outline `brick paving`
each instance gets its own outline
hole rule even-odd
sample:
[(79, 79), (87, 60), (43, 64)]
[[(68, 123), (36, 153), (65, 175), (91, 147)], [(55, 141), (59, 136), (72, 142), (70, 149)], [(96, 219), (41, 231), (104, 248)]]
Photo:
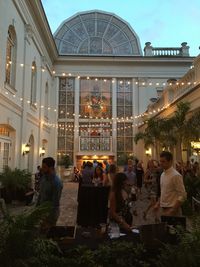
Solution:
[[(60, 215), (57, 222), (57, 225), (72, 226), (76, 225), (77, 211), (77, 199), (78, 187), (78, 183), (72, 182), (70, 182), (70, 179), (64, 179), (63, 185), (63, 189), (61, 198), (60, 209)], [(146, 209), (149, 203), (148, 195), (145, 188), (142, 188), (142, 193), (143, 194), (139, 195), (138, 199), (135, 203), (133, 209), (137, 211), (137, 216), (133, 214), (133, 226), (137, 226), (146, 224), (150, 224), (155, 223), (155, 218), (151, 211), (149, 213), (146, 219), (147, 220), (144, 220), (143, 215), (144, 210)], [(13, 202), (11, 205), (7, 205), (10, 214), (15, 215), (15, 214), (19, 214), (33, 207), (34, 206), (24, 206), (24, 204), (16, 202)]]
[[(76, 183), (70, 182), (66, 180), (67, 181), (64, 181), (63, 193), (62, 191), (60, 210), (60, 214), (59, 218), (57, 222), (57, 225), (63, 225), (72, 226), (76, 224), (77, 210), (77, 199), (78, 187), (78, 183)], [(146, 208), (147, 207), (149, 202), (147, 194), (147, 193), (144, 188), (141, 195), (137, 198), (139, 199), (135, 202), (134, 208), (137, 210), (137, 216), (133, 215), (133, 226), (137, 226), (145, 224), (154, 223), (155, 221), (154, 217), (150, 211), (149, 213), (146, 220), (143, 219), (143, 213)]]
[(63, 185), (63, 189), (60, 204), (60, 215), (57, 222), (57, 225), (62, 225), (73, 226), (76, 224), (77, 210), (77, 199), (78, 187), (78, 183), (69, 182), (64, 180)]

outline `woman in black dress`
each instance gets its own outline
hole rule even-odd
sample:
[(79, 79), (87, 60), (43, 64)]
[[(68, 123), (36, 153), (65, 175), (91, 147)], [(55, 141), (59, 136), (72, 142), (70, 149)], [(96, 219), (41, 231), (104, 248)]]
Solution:
[(110, 196), (109, 198), (110, 202), (110, 220), (116, 222), (120, 227), (126, 231), (131, 232), (132, 228), (131, 229), (132, 223), (132, 215), (130, 211), (130, 201), (128, 193), (127, 193), (129, 185), (127, 177), (124, 173), (117, 173), (113, 182), (113, 187), (112, 185)]
[(136, 172), (137, 188), (139, 193), (141, 194), (141, 190), (143, 182), (144, 172), (143, 168), (141, 163), (138, 163), (136, 167)]

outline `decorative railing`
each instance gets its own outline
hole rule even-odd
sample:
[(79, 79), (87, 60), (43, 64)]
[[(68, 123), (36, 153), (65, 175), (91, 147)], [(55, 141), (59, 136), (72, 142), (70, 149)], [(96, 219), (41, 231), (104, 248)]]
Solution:
[(188, 57), (189, 55), (189, 47), (186, 42), (183, 42), (181, 45), (181, 47), (153, 47), (150, 42), (146, 42), (145, 44), (144, 51), (144, 56), (155, 56), (172, 57)]
[(111, 142), (111, 138), (109, 137), (80, 137), (79, 141), (79, 145), (80, 151), (111, 151), (112, 147)]
[(180, 56), (181, 54), (181, 48), (161, 48), (157, 47), (159, 48), (152, 48), (153, 57), (154, 56)]

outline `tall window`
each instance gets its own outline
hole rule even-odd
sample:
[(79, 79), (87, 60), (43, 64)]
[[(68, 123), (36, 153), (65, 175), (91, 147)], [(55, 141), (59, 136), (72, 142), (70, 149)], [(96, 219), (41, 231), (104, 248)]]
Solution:
[(58, 161), (62, 160), (62, 157), (66, 155), (69, 155), (70, 158), (73, 162), (73, 153), (74, 135), (74, 123), (72, 122), (60, 122), (58, 125)]
[(37, 84), (37, 69), (35, 61), (32, 63), (31, 70), (31, 97), (30, 101), (31, 105), (35, 105), (36, 101)]
[(45, 90), (45, 100), (44, 111), (44, 115), (45, 119), (49, 120), (48, 119), (48, 114), (49, 100), (49, 91), (48, 84), (46, 81)]
[(133, 126), (131, 122), (119, 122), (121, 123), (117, 123), (117, 155), (119, 162), (122, 157), (129, 156), (133, 153), (133, 130), (132, 126)]
[(4, 142), (3, 151), (3, 168), (4, 170), (7, 166), (8, 168), (9, 157), (9, 153), (10, 143), (6, 142)]
[(110, 151), (111, 149), (111, 139), (112, 133), (111, 128), (112, 124), (109, 122), (110, 123), (104, 122), (99, 122), (101, 121), (97, 122), (84, 122), (80, 123), (79, 129), (80, 143), (80, 150), (83, 151)]
[(0, 125), (0, 171), (1, 171), (7, 167), (9, 166), (10, 151), (11, 145), (10, 131), (9, 128), (4, 125)]
[(131, 117), (132, 115), (133, 103), (132, 96), (133, 98), (132, 86), (131, 81), (128, 79), (118, 79), (117, 82), (117, 116), (121, 118), (122, 117)]
[(59, 119), (68, 118), (72, 119), (73, 118), (74, 110), (74, 78), (62, 78), (60, 79), (59, 92)]
[(16, 33), (14, 27), (11, 25), (8, 30), (7, 44), (6, 51), (6, 83), (13, 87), (14, 89), (15, 85), (15, 81), (16, 65), (16, 56), (17, 44)]
[(112, 116), (112, 111), (111, 113), (112, 108), (111, 87), (111, 79), (101, 79), (103, 78), (95, 79), (91, 79), (83, 78), (82, 80), (81, 78), (80, 95), (80, 112), (81, 118), (87, 117), (98, 118), (111, 118)]

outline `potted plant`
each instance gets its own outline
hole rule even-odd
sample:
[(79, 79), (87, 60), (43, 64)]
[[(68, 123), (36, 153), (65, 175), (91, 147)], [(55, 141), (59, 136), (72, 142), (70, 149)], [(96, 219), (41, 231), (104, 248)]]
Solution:
[(0, 180), (4, 189), (2, 194), (6, 202), (6, 203), (10, 203), (15, 199), (22, 200), (20, 201), (24, 200), (24, 196), (26, 191), (30, 185), (31, 183), (31, 173), (30, 173), (26, 170), (21, 170), (16, 168), (13, 170), (12, 170), (8, 167), (4, 169), (4, 170), (0, 175)]

